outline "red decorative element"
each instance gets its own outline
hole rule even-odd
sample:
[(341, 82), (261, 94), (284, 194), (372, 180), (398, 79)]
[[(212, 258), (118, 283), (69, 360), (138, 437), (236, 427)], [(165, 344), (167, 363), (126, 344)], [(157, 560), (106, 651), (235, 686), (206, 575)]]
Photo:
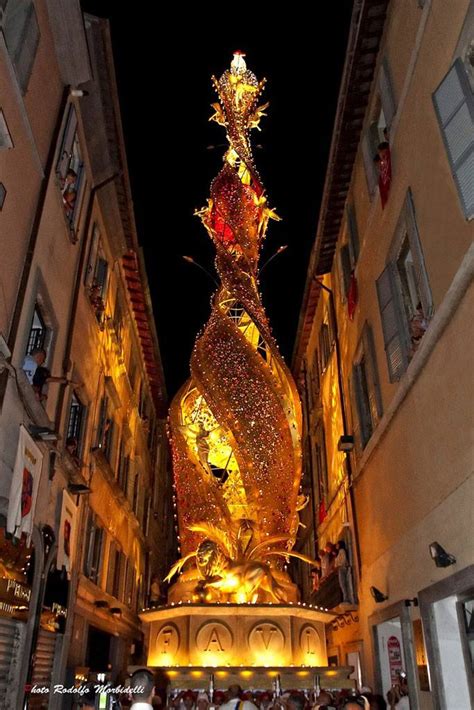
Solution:
[(21, 500), (21, 514), (22, 518), (26, 517), (31, 510), (32, 505), (33, 485), (33, 477), (29, 470), (24, 467), (23, 474), (23, 478)]
[(357, 281), (355, 276), (354, 271), (351, 272), (350, 281), (347, 301), (348, 307), (348, 315), (350, 320), (353, 321), (358, 300), (358, 294)]
[(379, 188), (382, 208), (383, 210), (387, 202), (390, 189), (392, 175), (391, 170), (391, 157), (389, 144), (385, 142), (380, 144), (378, 150), (379, 162), (378, 160), (379, 172)]

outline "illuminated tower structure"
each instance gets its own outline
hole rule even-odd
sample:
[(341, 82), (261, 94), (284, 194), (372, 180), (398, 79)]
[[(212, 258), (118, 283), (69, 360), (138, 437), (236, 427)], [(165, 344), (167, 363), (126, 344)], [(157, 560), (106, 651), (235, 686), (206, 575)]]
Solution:
[[(205, 208), (198, 212), (216, 248), (216, 266), (221, 282), (213, 301), (211, 316), (202, 334), (197, 340), (191, 360), (191, 378), (176, 396), (170, 411), (171, 436), (182, 561), (193, 559), (195, 564), (181, 576), (172, 598), (187, 600), (200, 580), (198, 592), (203, 599), (223, 599), (234, 601), (296, 600), (296, 591), (283, 571), (284, 558), (293, 546), (298, 525), (298, 496), (301, 474), (301, 407), (295, 384), (278, 351), (258, 291), (258, 261), (269, 218), (278, 219), (268, 205), (263, 186), (253, 161), (249, 137), (251, 129), (257, 127), (267, 105), (257, 106), (264, 85), (247, 69), (242, 53), (235, 53), (231, 66), (214, 84), (219, 97), (212, 119), (225, 127), (228, 143), (221, 170), (211, 185), (211, 195)], [(260, 574), (254, 565), (261, 563)]]
[[(193, 681), (200, 666), (224, 667), (228, 683), (232, 667), (272, 668), (274, 674), (299, 665), (316, 668), (324, 675), (326, 659), (324, 623), (335, 618), (324, 609), (307, 608), (298, 603), (298, 591), (285, 570), (291, 555), (312, 562), (293, 550), (298, 524), (298, 511), (306, 502), (300, 494), (302, 408), (294, 381), (277, 349), (258, 291), (258, 259), (269, 219), (279, 219), (269, 206), (251, 155), (250, 130), (257, 127), (268, 104), (258, 105), (263, 86), (247, 68), (243, 54), (236, 51), (230, 69), (213, 81), (219, 98), (211, 118), (225, 128), (229, 144), (206, 206), (198, 213), (214, 244), (220, 285), (213, 298), (210, 319), (195, 344), (191, 360), (191, 376), (173, 400), (170, 412), (170, 429), (181, 557), (168, 574), (168, 581), (180, 574), (169, 590), (167, 606), (142, 613), (141, 619), (150, 624), (148, 665), (176, 668), (168, 671), (170, 682), (182, 688)], [(328, 672), (342, 687), (344, 674), (333, 670)], [(301, 683), (310, 684), (309, 672), (302, 671)], [(233, 680), (241, 680), (237, 669)]]

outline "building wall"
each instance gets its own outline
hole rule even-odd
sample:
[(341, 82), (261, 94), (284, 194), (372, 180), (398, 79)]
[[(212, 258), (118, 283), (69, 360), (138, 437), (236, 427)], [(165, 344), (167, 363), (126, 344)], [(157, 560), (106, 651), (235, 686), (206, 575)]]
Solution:
[[(169, 505), (171, 480), (164, 431), (166, 393), (147, 283), (135, 228), (112, 57), (108, 22), (82, 14), (78, 3), (67, 0), (35, 0), (34, 7), (40, 33), (29, 83), (22, 93), (5, 44), (5, 27), (0, 24), (0, 103), (14, 146), (1, 151), (2, 177), (7, 194), (0, 216), (1, 273), (0, 278), (0, 332), (12, 350), (0, 379), (0, 519), (2, 534), (10, 502), (10, 489), (22, 423), (36, 438), (35, 425), (49, 432), (48, 440), (35, 441), (44, 458), (33, 519), (34, 569), (28, 618), (18, 624), (19, 648), (9, 668), (6, 701), (0, 684), (0, 705), (23, 708), (23, 688), (39, 670), (37, 638), (45, 630), (39, 625), (45, 589), (41, 576), (54, 569), (65, 540), (61, 517), (63, 492), (70, 492), (77, 522), (67, 571), (68, 583), (67, 618), (64, 632), (56, 636), (45, 684), (71, 682), (76, 669), (87, 664), (90, 627), (109, 633), (111, 642), (107, 662), (114, 679), (130, 664), (145, 660), (138, 611), (148, 605), (152, 574), (163, 576), (172, 553)], [(36, 302), (48, 327), (46, 364), (53, 376), (66, 376), (69, 382), (48, 384), (46, 400), (39, 402), (22, 369)], [(72, 227), (61, 194), (65, 187), (58, 170), (72, 107), (77, 117), (77, 138), (82, 164), (82, 186), (77, 194)], [(94, 228), (100, 231), (102, 256), (109, 266), (104, 310), (98, 313), (93, 281), (95, 277)], [(104, 439), (99, 434), (101, 400), (107, 392), (115, 430), (108, 463), (103, 453)], [(76, 433), (78, 452), (69, 450), (68, 434), (73, 397), (84, 407), (82, 424)], [(90, 518), (102, 532), (98, 579), (91, 574), (90, 555), (95, 533)], [(129, 485), (120, 484), (120, 441), (124, 440), (123, 454), (130, 457)], [(115, 550), (121, 551), (116, 583), (110, 587)], [(76, 87), (75, 76), (87, 93), (73, 98), (68, 87)], [(10, 561), (0, 556), (0, 569), (4, 575)], [(51, 696), (49, 708), (61, 705), (60, 696)], [(5, 666), (4, 645), (0, 645), (0, 665)], [(118, 317), (117, 298), (122, 305)]]
[[(431, 97), (457, 58), (474, 38), (473, 6), (466, 0), (458, 0), (449, 4), (434, 0), (425, 4), (390, 2), (375, 78), (347, 200), (356, 213), (360, 250), (355, 268), (358, 296), (353, 320), (349, 320), (347, 299), (344, 292), (341, 252), (350, 235), (346, 219), (341, 229), (331, 273), (324, 277), (324, 283), (334, 291), (342, 365), (341, 369), (350, 430), (354, 434), (360, 423), (350, 383), (365, 324), (371, 325), (382, 410), (366, 445), (355, 449), (350, 456), (355, 517), (360, 553), (359, 564), (357, 624), (351, 620), (329, 633), (329, 654), (339, 652), (339, 662), (356, 643), (363, 642), (363, 679), (370, 685), (379, 685), (378, 662), (372, 638), (378, 615), (393, 605), (416, 597), (422, 589), (453, 576), (453, 567), (436, 568), (427, 547), (436, 540), (457, 558), (456, 570), (467, 570), (473, 562), (473, 545), (466, 544), (472, 527), (472, 379), (462, 374), (471, 372), (474, 360), (468, 313), (472, 312), (472, 223), (464, 215)], [(376, 283), (389, 260), (408, 189), (412, 195), (417, 228), (433, 302), (433, 311), (427, 330), (400, 380), (390, 382)], [(387, 205), (382, 209), (378, 188), (370, 197), (362, 148), (364, 136), (378, 106), (378, 83), (383, 59), (388, 59), (397, 109), (389, 130), (392, 165), (392, 179)], [(307, 367), (314, 367), (326, 296), (321, 291), (304, 357)], [(408, 668), (411, 697), (414, 707), (438, 707), (439, 694), (420, 690), (415, 664)], [(322, 402), (327, 441), (342, 432), (336, 409), (323, 395)], [(418, 608), (410, 607), (404, 623), (409, 634), (411, 621), (421, 618)], [(385, 602), (376, 604), (369, 590), (373, 585), (389, 597)], [(339, 466), (328, 465), (328, 475), (335, 482), (340, 475)], [(316, 524), (318, 539), (324, 542), (328, 524)], [(436, 671), (431, 657), (431, 673)], [(321, 375), (321, 390), (326, 386)]]

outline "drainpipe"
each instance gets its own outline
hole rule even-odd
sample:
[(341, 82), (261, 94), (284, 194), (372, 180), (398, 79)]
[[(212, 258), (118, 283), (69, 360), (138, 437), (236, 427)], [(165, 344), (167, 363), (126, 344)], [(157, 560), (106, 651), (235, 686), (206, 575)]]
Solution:
[[(334, 301), (334, 295), (332, 289), (323, 284), (319, 279), (316, 279), (323, 290), (329, 295), (329, 304), (332, 321), (334, 325), (335, 346), (339, 394), (344, 435), (349, 435), (347, 419), (347, 413), (342, 378), (341, 357), (338, 326)], [(357, 569), (359, 580), (361, 576), (361, 567), (360, 546), (359, 533), (355, 507), (353, 488), (352, 468), (350, 454), (347, 452), (345, 461), (348, 483), (350, 504), (352, 516), (354, 540), (357, 560)]]
[[(62, 95), (46, 161), (43, 180), (40, 187), (32, 226), (16, 301), (7, 342), (10, 352), (14, 352), (22, 312), (33, 261), (41, 220), (43, 214), (47, 191), (53, 169), (54, 161), (65, 110), (69, 94), (69, 87), (65, 87)], [(3, 405), (8, 379), (8, 374), (6, 370), (0, 378), (0, 411)]]

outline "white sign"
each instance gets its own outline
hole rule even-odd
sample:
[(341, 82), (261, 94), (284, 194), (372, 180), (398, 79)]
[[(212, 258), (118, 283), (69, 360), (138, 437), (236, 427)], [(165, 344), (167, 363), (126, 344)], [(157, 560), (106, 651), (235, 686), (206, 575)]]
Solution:
[(69, 577), (73, 562), (73, 558), (75, 546), (76, 521), (77, 511), (77, 507), (68, 493), (64, 489), (62, 500), (62, 506), (59, 533), (57, 560), (57, 569), (65, 568)]
[(27, 536), (27, 544), (29, 546), (33, 529), (35, 506), (42, 468), (43, 454), (22, 424), (19, 433), (18, 447), (10, 490), (7, 520), (7, 531), (19, 539), (24, 532)]

